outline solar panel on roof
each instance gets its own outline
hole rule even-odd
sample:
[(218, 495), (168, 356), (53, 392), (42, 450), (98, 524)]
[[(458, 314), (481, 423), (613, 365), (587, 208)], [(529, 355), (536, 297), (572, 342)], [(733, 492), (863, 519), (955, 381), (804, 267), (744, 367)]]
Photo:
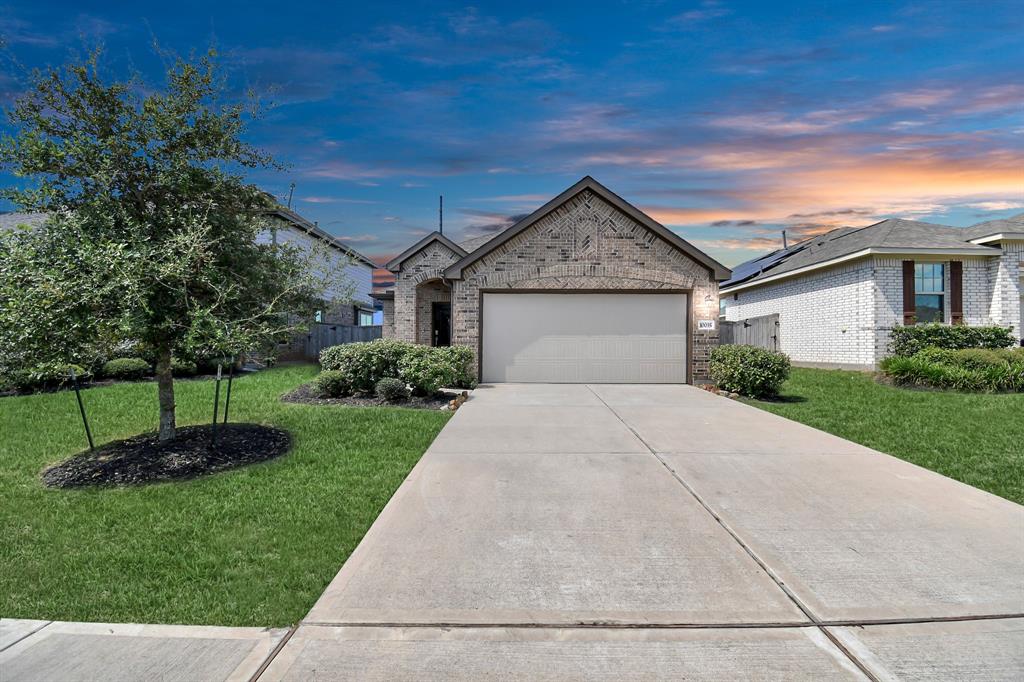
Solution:
[(790, 256), (804, 249), (807, 245), (802, 243), (785, 249), (781, 249), (738, 265), (732, 269), (732, 278), (721, 286), (729, 286), (747, 280), (776, 265)]

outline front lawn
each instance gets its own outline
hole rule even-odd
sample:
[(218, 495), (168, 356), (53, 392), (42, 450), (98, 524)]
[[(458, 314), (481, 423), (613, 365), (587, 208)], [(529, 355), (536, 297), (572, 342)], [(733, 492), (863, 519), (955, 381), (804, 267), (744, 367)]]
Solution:
[[(278, 396), (314, 377), (313, 366), (287, 366), (235, 380), (230, 420), (262, 423), (288, 429), (295, 439), (292, 451), (279, 459), (190, 481), (103, 490), (51, 490), (40, 486), (41, 469), (84, 449), (86, 442), (72, 391), (0, 399), (0, 613), (3, 617), (118, 622), (280, 626), (296, 622), (308, 611), (449, 416), (441, 411), (282, 404)], [(155, 429), (156, 384), (147, 382), (90, 389), (83, 392), (97, 444)], [(213, 382), (206, 380), (176, 382), (179, 425), (201, 423), (212, 417)]]
[(750, 404), (890, 454), (1024, 505), (1024, 394), (972, 394), (904, 389), (878, 384), (869, 373), (793, 368), (790, 379), (783, 385), (781, 400), (776, 402), (749, 400)]

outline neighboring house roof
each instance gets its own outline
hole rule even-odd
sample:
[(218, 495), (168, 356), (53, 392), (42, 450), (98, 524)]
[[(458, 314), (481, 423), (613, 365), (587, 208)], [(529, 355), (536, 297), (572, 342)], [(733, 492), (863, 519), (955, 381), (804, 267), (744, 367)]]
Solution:
[(970, 227), (965, 230), (968, 240), (973, 242), (992, 241), (1004, 238), (1024, 239), (1024, 212), (1011, 217), (983, 222)]
[(312, 235), (322, 240), (330, 246), (342, 251), (352, 258), (365, 264), (374, 269), (380, 267), (367, 257), (361, 254), (353, 248), (338, 238), (322, 229), (316, 224), (303, 217), (297, 213), (285, 207), (278, 206), (274, 209), (268, 211), (267, 214), (277, 216)]
[(409, 248), (394, 258), (385, 265), (385, 269), (394, 272), (398, 272), (403, 262), (430, 244), (436, 241), (441, 243), (461, 257), (466, 255), (467, 251), (462, 247), (438, 231), (434, 231), (424, 237)]
[(459, 242), (461, 247), (468, 253), (470, 253), (493, 239), (501, 233), (501, 230), (497, 230), (486, 234), (463, 239)]
[(863, 228), (841, 228), (807, 239), (792, 246), (751, 260), (736, 267), (732, 278), (721, 285), (721, 291), (750, 286), (870, 254), (899, 253), (905, 254), (994, 255), (999, 251), (990, 247), (969, 243), (964, 229), (923, 222), (900, 219), (888, 219)]
[(446, 277), (453, 279), (460, 279), (464, 268), (476, 261), (532, 226), (562, 205), (584, 190), (590, 190), (609, 203), (659, 236), (671, 245), (683, 252), (712, 271), (716, 279), (727, 279), (732, 274), (729, 269), (644, 213), (620, 197), (588, 175), (532, 213), (491, 238), (445, 270)]
[(12, 230), (23, 225), (34, 228), (44, 223), (49, 217), (49, 213), (33, 212), (10, 212), (6, 213), (0, 213), (0, 230)]

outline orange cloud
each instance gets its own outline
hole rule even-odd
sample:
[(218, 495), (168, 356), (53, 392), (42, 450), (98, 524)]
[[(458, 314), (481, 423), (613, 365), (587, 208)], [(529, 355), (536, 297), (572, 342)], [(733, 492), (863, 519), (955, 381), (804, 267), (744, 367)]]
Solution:
[[(951, 157), (919, 150), (857, 156), (828, 152), (816, 155), (809, 153), (802, 154), (797, 165), (759, 169), (743, 183), (743, 190), (735, 193), (740, 205), (736, 208), (645, 206), (654, 219), (669, 225), (693, 225), (722, 220), (743, 220), (787, 224), (798, 222), (805, 225), (811, 216), (817, 225), (828, 226), (869, 224), (884, 215), (919, 215), (934, 212), (956, 202), (997, 205), (1001, 202), (1019, 201), (1024, 194), (1024, 153), (999, 151), (968, 158)], [(769, 152), (737, 152), (737, 159), (744, 159), (748, 166), (755, 166), (760, 155), (770, 156)], [(708, 161), (713, 154), (701, 157)]]

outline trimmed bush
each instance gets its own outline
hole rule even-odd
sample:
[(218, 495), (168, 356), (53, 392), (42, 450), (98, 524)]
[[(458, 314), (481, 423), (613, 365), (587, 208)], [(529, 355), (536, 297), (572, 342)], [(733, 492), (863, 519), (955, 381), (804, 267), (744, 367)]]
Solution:
[(333, 370), (326, 370), (319, 373), (314, 379), (312, 383), (312, 388), (315, 395), (320, 398), (338, 398), (347, 396), (352, 393), (352, 389), (344, 372)]
[(27, 392), (71, 386), (70, 370), (74, 369), (80, 385), (88, 383), (92, 378), (92, 372), (76, 364), (59, 364), (47, 365), (37, 367), (31, 370), (21, 371), (5, 379), (7, 383), (19, 392)]
[(777, 396), (781, 386), (789, 376), (790, 360), (785, 354), (749, 345), (723, 345), (712, 349), (709, 366), (711, 376), (720, 389), (755, 398), (768, 398)]
[(186, 359), (176, 358), (172, 358), (172, 376), (187, 377), (196, 375), (198, 372), (198, 365), (193, 361)]
[(1016, 340), (1009, 328), (994, 326), (971, 327), (964, 325), (946, 325), (936, 323), (895, 327), (890, 335), (890, 350), (894, 356), (909, 357), (926, 348), (933, 348), (953, 350), (972, 348), (991, 349), (1004, 349), (1014, 345)]
[(151, 370), (149, 363), (144, 359), (136, 357), (112, 359), (104, 364), (101, 371), (103, 377), (111, 379), (122, 380), (140, 380), (149, 374)]
[(438, 348), (426, 346), (413, 346), (406, 351), (399, 364), (400, 376), (411, 386), (413, 394), (422, 396), (433, 395), (443, 386), (451, 384), (455, 379), (454, 367), (438, 352)]
[(926, 348), (909, 357), (893, 356), (882, 360), (881, 370), (898, 385), (939, 388), (975, 392), (1024, 392), (1024, 353), (1019, 349), (967, 349), (953, 350), (933, 348)]
[(322, 350), (320, 358), (322, 370), (341, 372), (352, 392), (367, 393), (374, 391), (377, 383), (384, 378), (396, 377), (409, 384), (416, 395), (431, 395), (443, 386), (472, 387), (473, 381), (470, 371), (470, 364), (474, 356), (472, 350), (463, 346), (441, 347), (431, 347), (388, 339), (380, 339), (373, 341), (335, 346)]
[(405, 382), (400, 379), (393, 377), (386, 377), (377, 382), (375, 389), (375, 393), (377, 397), (391, 403), (403, 402), (409, 398), (410, 392)]
[(471, 367), (475, 356), (470, 348), (463, 346), (439, 347), (435, 349), (443, 361), (451, 365), (452, 371), (452, 377), (446, 386), (462, 389), (474, 389), (477, 383), (472, 374)]
[(322, 370), (341, 372), (345, 376), (352, 392), (369, 393), (373, 391), (377, 382), (386, 377), (401, 377), (399, 365), (402, 358), (415, 345), (391, 339), (378, 339), (373, 341), (347, 344), (329, 347), (321, 351), (320, 362)]

